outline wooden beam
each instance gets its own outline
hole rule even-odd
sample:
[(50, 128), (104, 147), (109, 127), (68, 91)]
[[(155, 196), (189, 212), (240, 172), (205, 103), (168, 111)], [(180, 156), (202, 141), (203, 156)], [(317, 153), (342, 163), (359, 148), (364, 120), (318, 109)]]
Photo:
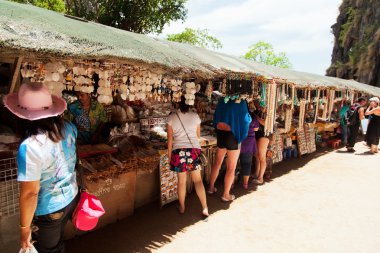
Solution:
[(9, 92), (9, 94), (13, 93), (16, 85), (17, 79), (18, 81), (19, 73), (20, 69), (23, 58), (22, 56), (18, 57), (17, 57), (15, 61), (16, 61), (16, 63), (14, 69), (13, 76), (10, 89)]

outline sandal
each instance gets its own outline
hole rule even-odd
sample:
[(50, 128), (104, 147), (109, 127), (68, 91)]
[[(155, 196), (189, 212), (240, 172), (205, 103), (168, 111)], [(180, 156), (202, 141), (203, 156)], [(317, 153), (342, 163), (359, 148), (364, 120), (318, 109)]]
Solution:
[(222, 195), (221, 200), (223, 202), (229, 203), (230, 202), (231, 202), (236, 199), (235, 195), (231, 194), (230, 193), (230, 198), (228, 199), (223, 197)]
[(209, 215), (208, 210), (208, 208), (204, 208), (202, 212), (202, 220), (205, 222), (209, 221), (208, 220)]
[(262, 181), (257, 180), (259, 179), (255, 179), (253, 182), (254, 184), (259, 185), (263, 185), (264, 184), (264, 180)]
[(206, 192), (210, 195), (212, 195), (216, 193), (217, 192), (217, 188), (215, 187), (214, 186), (213, 190), (209, 190)]

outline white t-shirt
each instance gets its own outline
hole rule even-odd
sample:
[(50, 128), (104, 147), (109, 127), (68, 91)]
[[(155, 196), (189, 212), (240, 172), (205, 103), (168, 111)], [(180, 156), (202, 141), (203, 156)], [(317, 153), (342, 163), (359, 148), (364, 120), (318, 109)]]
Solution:
[[(193, 112), (181, 113), (183, 112), (177, 111), (178, 115), (174, 111), (168, 118), (168, 123), (173, 129), (173, 149), (186, 148), (201, 148), (198, 140), (197, 133), (197, 127), (201, 122), (201, 121), (197, 113)], [(184, 132), (183, 125), (187, 131)], [(190, 137), (192, 143), (188, 142)], [(182, 124), (179, 119), (178, 116), (180, 117)], [(187, 137), (186, 132), (188, 134), (189, 138)]]

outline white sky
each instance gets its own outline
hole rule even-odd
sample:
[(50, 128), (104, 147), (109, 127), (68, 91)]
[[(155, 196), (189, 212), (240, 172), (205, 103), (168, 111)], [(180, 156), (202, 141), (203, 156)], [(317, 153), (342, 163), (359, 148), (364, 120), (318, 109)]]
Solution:
[(189, 0), (186, 4), (188, 11), (188, 18), (184, 23), (178, 22), (173, 22), (165, 28), (160, 37), (166, 38), (167, 34), (182, 32), (187, 27), (197, 29), (208, 29), (210, 35), (214, 36), (222, 42), (223, 46), (219, 51), (229, 54), (239, 56), (244, 55), (250, 45), (262, 40), (273, 45), (276, 52), (285, 52), (293, 65), (293, 69), (301, 71), (324, 75), (326, 70), (330, 64), (334, 39), (330, 28), (336, 21), (342, 0)]

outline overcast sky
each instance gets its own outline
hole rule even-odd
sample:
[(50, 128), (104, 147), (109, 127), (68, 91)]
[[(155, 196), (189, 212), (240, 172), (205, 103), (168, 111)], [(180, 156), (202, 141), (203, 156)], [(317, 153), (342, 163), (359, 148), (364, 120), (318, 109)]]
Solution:
[(244, 55), (250, 45), (262, 40), (273, 45), (276, 52), (285, 52), (293, 65), (293, 69), (301, 71), (324, 75), (326, 70), (330, 64), (334, 39), (330, 28), (336, 21), (342, 0), (189, 0), (186, 4), (188, 11), (188, 18), (184, 23), (174, 22), (167, 26), (159, 37), (165, 37), (169, 34), (182, 32), (186, 27), (193, 28), (208, 29), (210, 34), (222, 41), (223, 48), (218, 51), (239, 56)]

